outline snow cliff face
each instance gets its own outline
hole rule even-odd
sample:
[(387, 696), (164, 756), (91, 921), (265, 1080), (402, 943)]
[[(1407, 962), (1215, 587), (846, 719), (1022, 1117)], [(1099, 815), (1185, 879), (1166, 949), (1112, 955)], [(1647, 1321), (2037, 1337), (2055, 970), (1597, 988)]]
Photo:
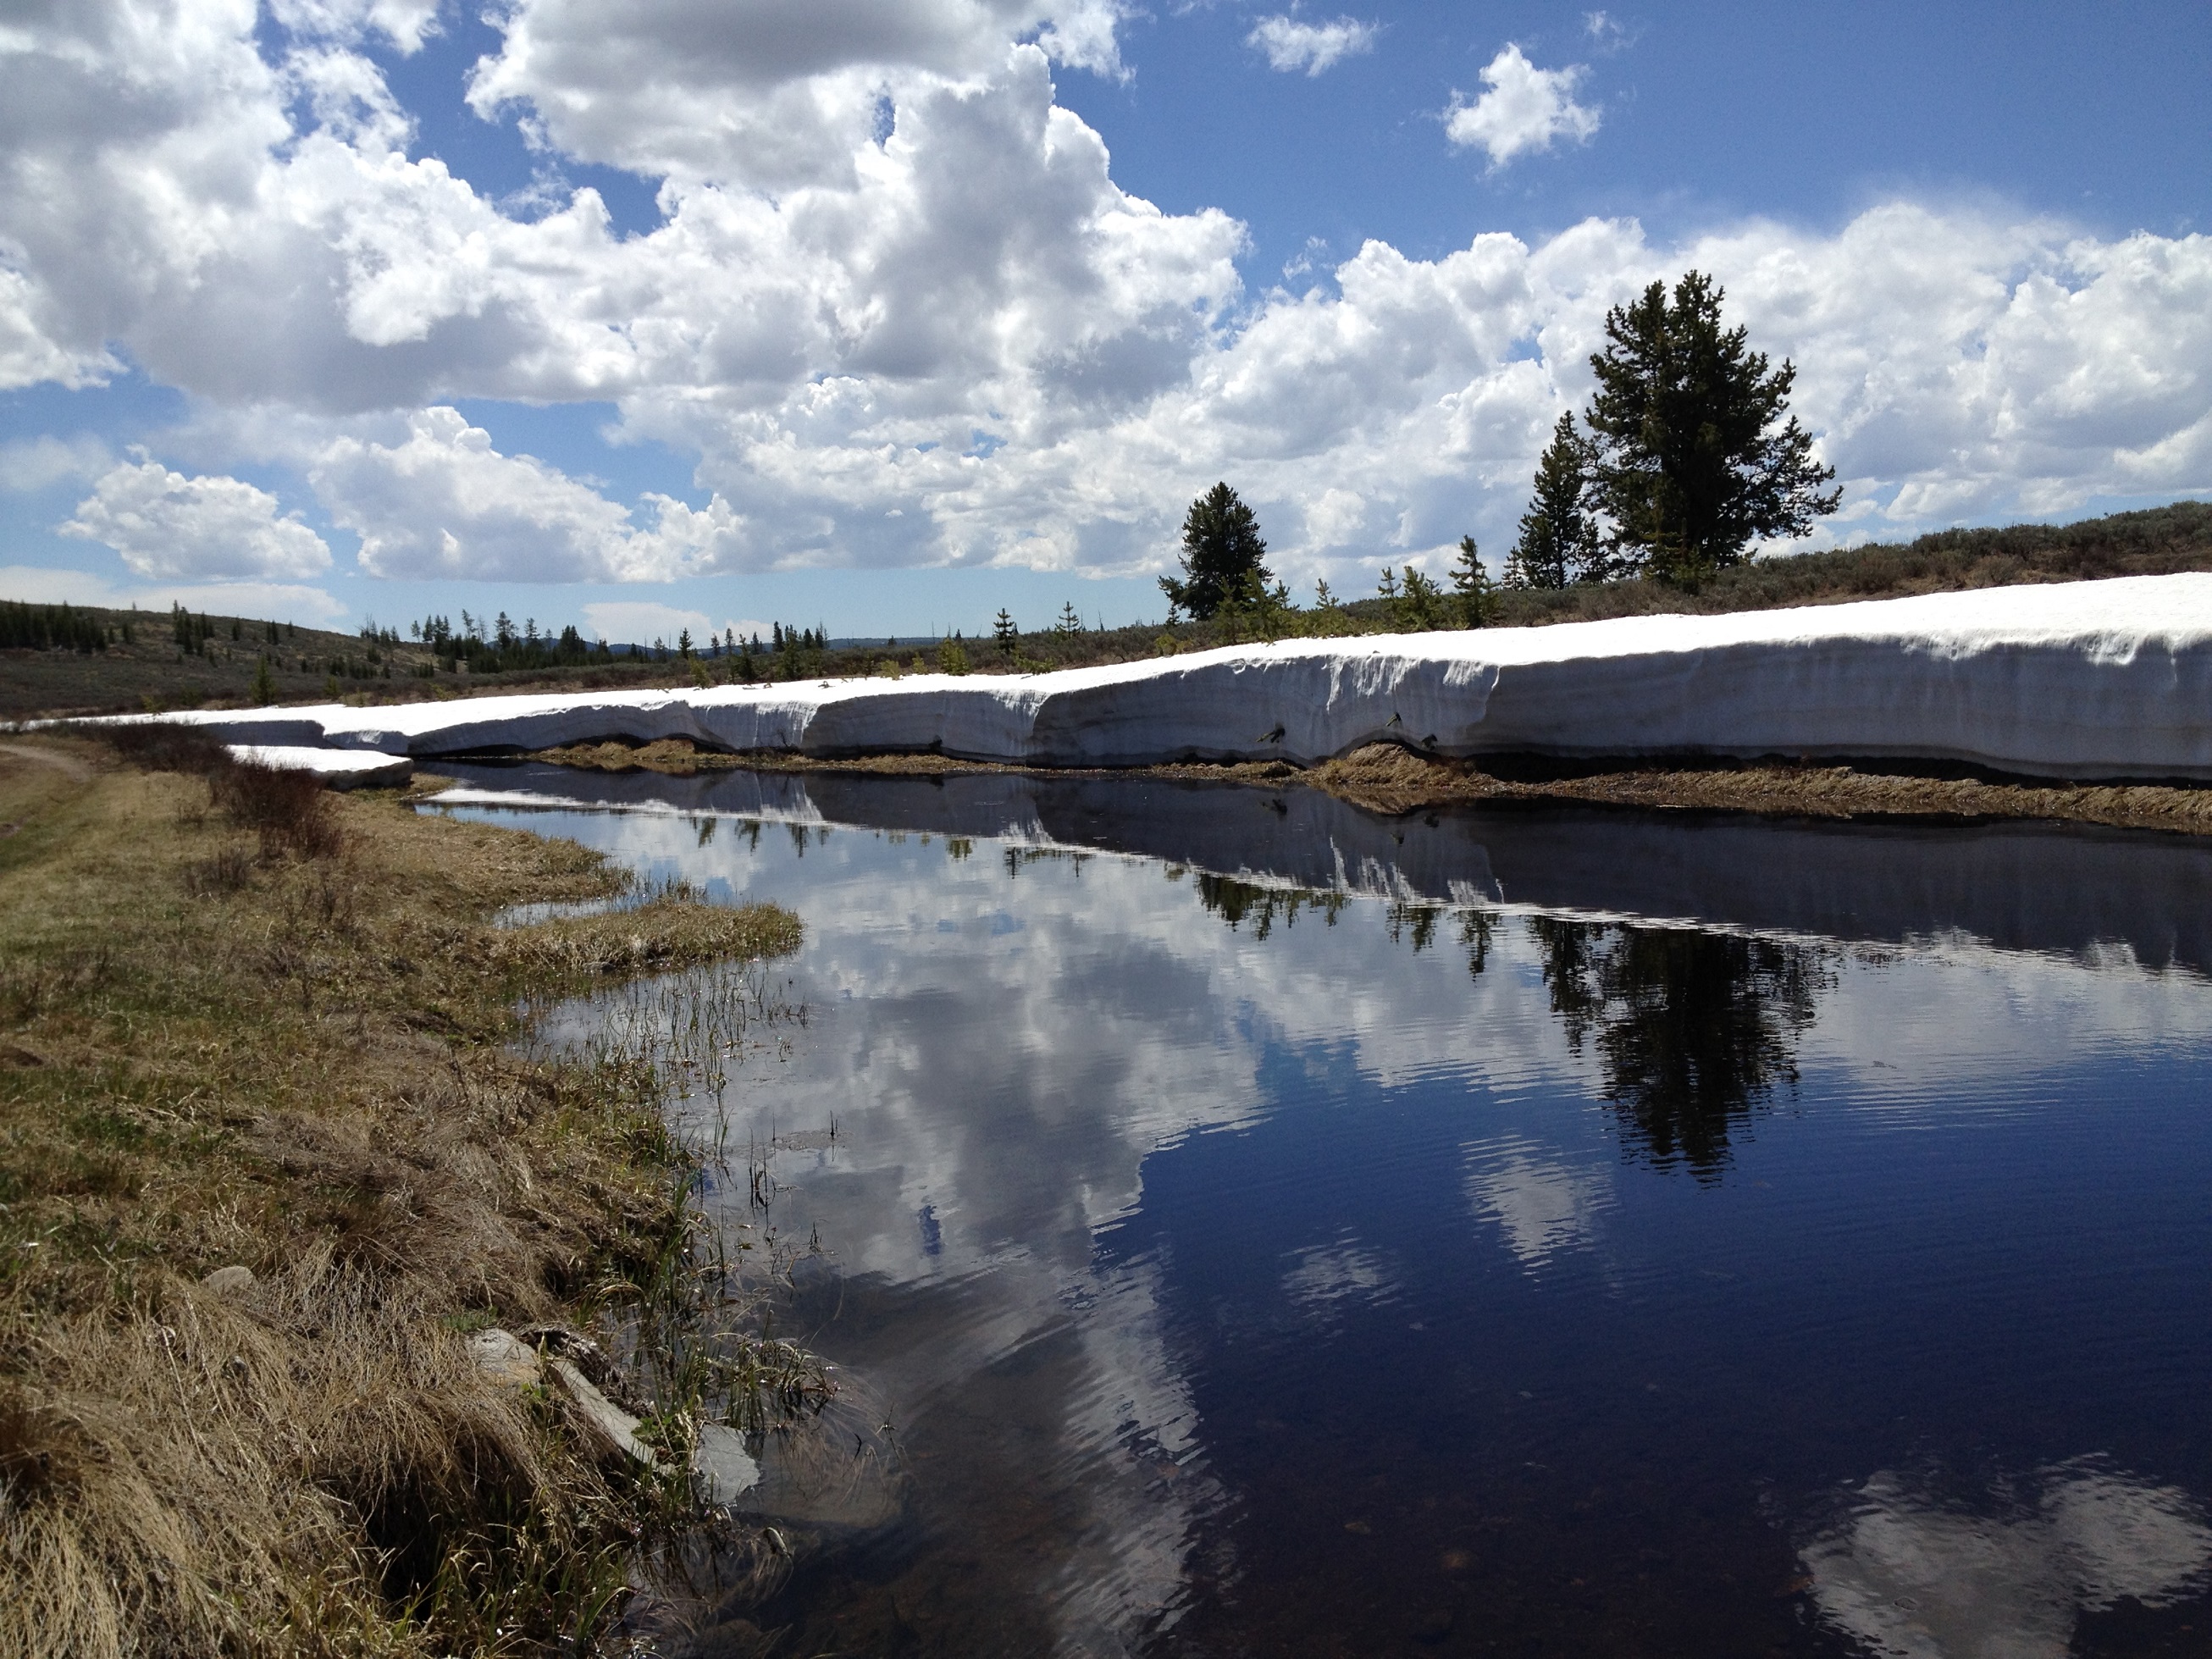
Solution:
[(1316, 762), (1380, 739), (1455, 758), (1508, 751), (1572, 755), (1881, 756), (1957, 760), (2046, 776), (2212, 776), (2212, 574), (2006, 588), (1715, 617), (1650, 617), (1540, 628), (1285, 641), (1132, 664), (1021, 677), (943, 676), (636, 692), (489, 697), (382, 708), (325, 707), (183, 714), (234, 743), (316, 745), (412, 755), (535, 749), (595, 739), (686, 738), (715, 748), (787, 750), (816, 756), (933, 750), (963, 758), (1064, 766), (1120, 766), (1182, 760)]

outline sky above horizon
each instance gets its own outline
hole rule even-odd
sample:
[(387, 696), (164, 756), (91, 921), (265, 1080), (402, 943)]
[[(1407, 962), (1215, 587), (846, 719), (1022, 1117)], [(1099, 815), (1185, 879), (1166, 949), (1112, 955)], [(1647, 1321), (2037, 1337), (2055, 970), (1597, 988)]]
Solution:
[(1088, 622), (1158, 617), (1184, 507), (1218, 478), (1250, 501), (1293, 592), (1370, 592), (1383, 564), (1443, 568), (1466, 532), (1499, 566), (1556, 415), (1584, 401), (1606, 308), (1692, 266), (1715, 273), (1755, 346), (1799, 367), (1795, 406), (1844, 487), (1844, 509), (1805, 545), (1898, 538), (1950, 525), (2063, 518), (2212, 494), (2212, 15), (2203, 4), (1618, 7), (1407, 3), (1359, 8), (1073, 0), (0, 0), (0, 597), (200, 608), (342, 626), (495, 609), (619, 640), (789, 621), (847, 636), (981, 629), (1001, 605), (1034, 628), (1072, 602)]

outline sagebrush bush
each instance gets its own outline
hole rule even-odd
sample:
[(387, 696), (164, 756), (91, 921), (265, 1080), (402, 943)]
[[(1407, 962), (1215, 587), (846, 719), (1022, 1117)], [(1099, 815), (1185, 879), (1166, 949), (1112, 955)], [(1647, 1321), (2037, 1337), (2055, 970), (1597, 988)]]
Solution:
[(237, 823), (258, 833), (264, 858), (273, 858), (288, 850), (303, 858), (329, 857), (338, 851), (343, 839), (322, 780), (314, 774), (228, 760), (208, 773), (210, 799)]

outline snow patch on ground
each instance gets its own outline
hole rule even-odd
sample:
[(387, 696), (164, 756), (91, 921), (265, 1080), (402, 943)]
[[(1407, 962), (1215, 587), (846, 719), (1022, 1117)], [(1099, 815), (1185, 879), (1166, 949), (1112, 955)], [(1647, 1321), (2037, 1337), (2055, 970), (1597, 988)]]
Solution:
[(394, 786), (405, 783), (412, 775), (412, 761), (404, 756), (396, 757), (378, 751), (234, 743), (226, 745), (234, 758), (244, 763), (277, 769), (312, 772), (321, 777), (329, 787), (338, 788)]

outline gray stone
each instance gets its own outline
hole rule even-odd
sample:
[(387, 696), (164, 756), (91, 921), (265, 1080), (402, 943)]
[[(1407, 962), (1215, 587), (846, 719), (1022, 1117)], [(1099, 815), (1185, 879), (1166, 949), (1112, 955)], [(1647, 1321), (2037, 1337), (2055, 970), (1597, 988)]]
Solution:
[(654, 1453), (635, 1437), (640, 1420), (618, 1408), (567, 1358), (549, 1358), (545, 1368), (576, 1409), (576, 1415), (588, 1434), (608, 1451), (626, 1456), (642, 1466), (653, 1467)]
[(541, 1365), (536, 1351), (508, 1332), (495, 1328), (478, 1331), (469, 1337), (466, 1346), (471, 1360), (480, 1370), (497, 1381), (520, 1389), (541, 1381)]

